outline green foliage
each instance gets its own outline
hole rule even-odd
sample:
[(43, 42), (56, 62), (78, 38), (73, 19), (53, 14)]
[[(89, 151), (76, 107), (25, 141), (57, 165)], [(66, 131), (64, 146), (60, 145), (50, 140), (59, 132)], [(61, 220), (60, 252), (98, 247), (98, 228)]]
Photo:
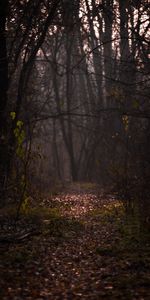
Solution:
[[(15, 129), (14, 127), (14, 132), (13, 132), (15, 137), (16, 143), (16, 151), (17, 157), (21, 158), (19, 159), (24, 159), (25, 153), (23, 146), (23, 143), (25, 139), (25, 131), (23, 127), (24, 127), (24, 124), (22, 120), (17, 120), (16, 125)], [(15, 120), (16, 118), (16, 112), (12, 111), (11, 113), (10, 111), (10, 116), (12, 120)]]
[[(24, 127), (24, 124), (22, 120), (17, 120), (16, 125), (15, 129), (14, 127), (14, 132), (13, 132), (15, 137), (16, 143), (16, 152), (17, 156), (21, 159), (25, 159), (24, 158), (25, 153), (23, 147), (23, 143), (25, 139), (25, 131), (23, 127)], [(11, 113), (10, 111), (10, 116), (12, 120), (15, 120), (16, 118), (16, 114), (13, 110)]]
[(30, 209), (29, 214), (30, 217), (37, 216), (37, 218), (42, 218), (43, 220), (47, 219), (46, 220), (58, 218), (61, 216), (60, 213), (59, 208), (56, 207), (52, 208), (41, 207), (39, 206), (40, 207), (35, 207)]
[(25, 216), (25, 218), (29, 220), (32, 223), (37, 225), (35, 226), (39, 226), (41, 231), (44, 236), (53, 236), (67, 238), (71, 237), (81, 230), (83, 230), (84, 226), (82, 223), (74, 219), (67, 218), (62, 216), (61, 212), (59, 207), (48, 208), (44, 207), (32, 207), (30, 199), (30, 197), (26, 198), (22, 205), (21, 213)]
[(28, 222), (37, 226), (43, 228), (47, 227), (49, 223), (53, 220), (57, 220), (57, 219), (61, 218), (60, 212), (58, 208), (47, 208), (39, 206), (34, 206), (32, 197), (29, 196), (24, 198), (21, 204), (20, 212), (22, 217)]
[(21, 213), (26, 215), (29, 214), (31, 207), (30, 199), (32, 198), (28, 197), (25, 197), (24, 195), (24, 198), (21, 204), (21, 208), (20, 211)]
[(118, 201), (118, 202), (112, 204), (104, 205), (104, 207), (95, 209), (90, 212), (89, 215), (93, 217), (99, 217), (101, 221), (101, 222), (105, 223), (109, 222), (113, 222), (117, 223), (124, 215), (125, 211), (122, 203)]
[(81, 188), (81, 189), (88, 190), (94, 189), (98, 186), (94, 183), (88, 182), (84, 182), (80, 184)]
[(22, 121), (18, 120), (16, 124), (16, 128), (14, 129), (14, 133), (16, 140), (16, 152), (17, 156), (21, 159), (24, 159), (25, 153), (23, 146), (23, 144), (25, 137), (25, 132), (23, 128), (23, 124), (24, 125)]
[(82, 190), (86, 191), (95, 190), (97, 187), (98, 189), (98, 184), (90, 182), (74, 182), (70, 185), (70, 189), (71, 188), (78, 191), (78, 190)]
[(13, 121), (16, 117), (16, 113), (14, 112), (10, 112), (10, 116)]

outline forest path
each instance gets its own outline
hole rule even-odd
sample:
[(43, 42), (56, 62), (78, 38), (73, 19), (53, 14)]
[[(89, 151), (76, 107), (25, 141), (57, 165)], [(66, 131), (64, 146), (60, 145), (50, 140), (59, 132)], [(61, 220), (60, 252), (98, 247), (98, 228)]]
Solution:
[(0, 299), (5, 300), (30, 300), (35, 299), (40, 300), (44, 299), (51, 300), (61, 299), (59, 300), (86, 299), (94, 300), (107, 299), (149, 299), (149, 269), (148, 267), (149, 259), (143, 261), (140, 252), (134, 253), (133, 249), (129, 248), (125, 249), (120, 247), (122, 240), (121, 236), (118, 230), (118, 225), (120, 221), (122, 210), (120, 202), (110, 195), (104, 196), (103, 192), (98, 191), (89, 187), (83, 189), (80, 185), (76, 185), (67, 189), (51, 199), (47, 197), (42, 201), (41, 210), (46, 208), (50, 213), (50, 217), (47, 213), (43, 220), (42, 234), (29, 239), (24, 243), (11, 245), (3, 257), (3, 264), (1, 268), (3, 275), (1, 279)]

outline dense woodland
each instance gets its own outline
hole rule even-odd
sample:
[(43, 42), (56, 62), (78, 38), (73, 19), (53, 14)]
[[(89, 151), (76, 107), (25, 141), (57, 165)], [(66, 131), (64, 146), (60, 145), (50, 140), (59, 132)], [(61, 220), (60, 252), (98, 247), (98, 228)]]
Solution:
[(131, 198), (138, 194), (141, 201), (149, 196), (150, 144), (149, 134), (150, 122), (149, 83), (150, 75), (149, 48), (150, 44), (149, 19), (149, 1), (115, 1), (111, 0), (97, 1), (23, 1), (1, 1), (0, 12), (1, 16), (0, 20), (0, 93), (1, 97), (0, 106), (0, 134), (1, 138), (0, 149), (0, 176), (1, 204), (8, 196), (7, 190), (11, 193), (22, 185), (26, 188), (27, 181), (44, 189), (58, 181), (88, 181), (97, 182), (103, 185), (113, 185), (121, 192), (123, 197)]
[[(22, 209), (28, 206), (28, 199), (33, 198), (36, 192), (44, 195), (60, 183), (64, 186), (68, 184), (88, 182), (99, 186), (99, 193), (101, 189), (113, 194), (121, 200), (128, 215), (136, 214), (136, 220), (140, 228), (150, 228), (150, 57), (150, 0), (20, 0), (0, 0), (0, 205), (1, 209), (17, 204), (17, 220)], [(102, 299), (97, 297), (88, 299)]]

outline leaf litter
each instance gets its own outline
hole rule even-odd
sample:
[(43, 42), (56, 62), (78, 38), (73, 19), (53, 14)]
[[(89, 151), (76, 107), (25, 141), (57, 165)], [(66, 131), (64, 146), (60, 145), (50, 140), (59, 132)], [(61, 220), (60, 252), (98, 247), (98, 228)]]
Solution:
[(89, 299), (93, 300), (106, 299), (149, 299), (150, 291), (150, 276), (149, 272), (150, 260), (150, 248), (140, 245), (136, 250), (129, 245), (123, 244), (123, 238), (119, 230), (122, 220), (122, 211), (120, 208), (120, 201), (113, 196), (101, 193), (95, 189), (91, 190), (77, 189), (75, 187), (67, 190), (52, 198), (43, 199), (40, 205), (41, 208), (51, 209), (56, 212), (56, 207), (60, 213), (50, 217), (43, 218), (41, 233), (34, 236), (30, 236), (21, 243), (9, 244), (5, 246), (1, 245), (0, 284), (0, 299), (4, 300), (43, 299), (51, 300), (62, 299)]

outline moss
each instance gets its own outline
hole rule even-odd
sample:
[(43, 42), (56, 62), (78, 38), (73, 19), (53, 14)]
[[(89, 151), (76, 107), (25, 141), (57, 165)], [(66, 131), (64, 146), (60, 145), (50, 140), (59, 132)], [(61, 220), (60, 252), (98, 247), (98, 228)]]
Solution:
[(113, 222), (117, 223), (120, 222), (120, 221), (124, 215), (124, 210), (122, 206), (118, 202), (118, 205), (105, 205), (104, 207), (95, 209), (89, 212), (88, 215), (92, 217), (100, 218), (100, 222), (101, 221), (105, 223), (109, 222)]
[(82, 182), (84, 183), (80, 183), (80, 188), (86, 190), (92, 190), (93, 188), (93, 190), (97, 188), (99, 186), (97, 184), (89, 182)]

